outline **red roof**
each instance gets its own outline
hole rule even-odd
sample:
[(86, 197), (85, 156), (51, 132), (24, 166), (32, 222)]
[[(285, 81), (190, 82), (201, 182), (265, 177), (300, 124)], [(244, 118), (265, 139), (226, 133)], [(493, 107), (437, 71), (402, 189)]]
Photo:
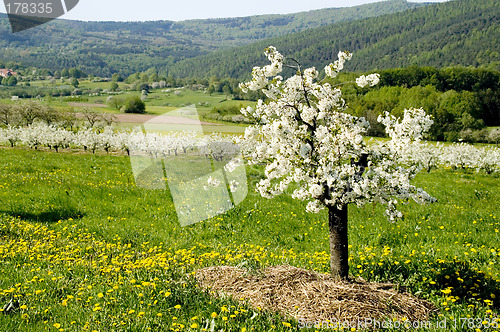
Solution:
[(4, 77), (13, 76), (11, 75), (16, 75), (18, 74), (10, 69), (0, 69), (0, 76)]

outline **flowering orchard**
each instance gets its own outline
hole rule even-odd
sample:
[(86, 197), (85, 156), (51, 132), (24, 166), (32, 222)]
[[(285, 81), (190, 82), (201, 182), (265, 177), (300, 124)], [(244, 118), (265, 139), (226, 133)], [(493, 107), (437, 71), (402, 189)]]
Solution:
[[(102, 131), (91, 129), (84, 129), (77, 131), (70, 131), (56, 125), (48, 125), (39, 122), (27, 127), (12, 127), (0, 128), (0, 144), (7, 145), (13, 147), (22, 145), (37, 149), (41, 147), (48, 147), (57, 151), (68, 148), (88, 150), (94, 153), (98, 151), (130, 153), (131, 147), (140, 147), (142, 151), (158, 157), (171, 156), (194, 151), (207, 155), (213, 153), (215, 158), (220, 159), (222, 152), (235, 153), (230, 149), (215, 151), (216, 143), (229, 143), (238, 138), (216, 134), (200, 137), (195, 132), (180, 132), (163, 135), (152, 133), (145, 134), (141, 132), (113, 131), (109, 127)], [(421, 141), (416, 144), (409, 144), (400, 157), (420, 166), (429, 171), (434, 168), (456, 168), (483, 171), (489, 174), (500, 171), (500, 149), (493, 147), (484, 147), (478, 148), (468, 143), (457, 143), (446, 145), (439, 143), (435, 144)], [(374, 149), (378, 147), (377, 141), (370, 143)]]
[[(98, 151), (130, 153), (132, 149), (155, 158), (160, 158), (193, 152), (212, 157), (217, 160), (221, 158), (221, 153), (234, 154), (234, 149), (229, 146), (233, 139), (216, 134), (199, 137), (197, 132), (174, 132), (164, 135), (153, 132), (144, 133), (140, 131), (113, 131), (110, 126), (101, 131), (90, 128), (85, 128), (78, 131), (72, 131), (53, 125), (48, 125), (39, 122), (25, 127), (12, 127), (0, 128), (0, 143), (14, 147), (20, 145), (28, 146), (35, 149), (42, 147), (48, 147), (57, 151), (67, 148), (80, 149), (94, 153)], [(224, 143), (224, 148), (218, 148), (216, 143)]]

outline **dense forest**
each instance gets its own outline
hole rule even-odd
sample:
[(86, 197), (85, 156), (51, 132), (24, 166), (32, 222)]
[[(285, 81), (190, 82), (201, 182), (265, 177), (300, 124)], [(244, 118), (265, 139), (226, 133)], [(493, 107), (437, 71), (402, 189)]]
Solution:
[(416, 65), (441, 67), (459, 65), (500, 69), (500, 44), (494, 41), (500, 38), (500, 7), (497, 0), (456, 0), (389, 15), (322, 27), (280, 37), (269, 39), (233, 49), (218, 51), (202, 56), (182, 61), (169, 68), (169, 75), (180, 76), (209, 77), (213, 75), (248, 78), (252, 67), (264, 63), (263, 49), (272, 44), (286, 56), (299, 60), (305, 67), (314, 66), (320, 69), (335, 59), (339, 50), (347, 50), (354, 53), (353, 59), (346, 65), (346, 69), (352, 71), (363, 71)]
[[(360, 88), (353, 85), (349, 88), (346, 97), (349, 102), (351, 113), (367, 118), (371, 124), (370, 135), (383, 135), (383, 128), (376, 120), (379, 115), (388, 112), (397, 116), (401, 116), (405, 108), (420, 107), (424, 108), (427, 113), (432, 114), (435, 122), (431, 131), (431, 139), (455, 141), (459, 139), (470, 141), (484, 141), (488, 133), (485, 126), (500, 126), (500, 72), (481, 68), (449, 67), (442, 69), (430, 67), (422, 67), (412, 66), (407, 68), (380, 70), (380, 84), (375, 88)], [(354, 75), (350, 74), (345, 76), (344, 81), (352, 80)]]
[(59, 70), (65, 68), (78, 67), (86, 72), (99, 76), (110, 76), (114, 73), (126, 75), (146, 70), (151, 67), (161, 72), (167, 72), (169, 67), (181, 60), (210, 53), (216, 50), (239, 46), (267, 38), (280, 36), (330, 24), (383, 15), (426, 5), (408, 2), (404, 0), (391, 0), (356, 7), (324, 9), (285, 15), (265, 15), (235, 18), (181, 21), (129, 22), (85, 22), (66, 20), (58, 20), (15, 34), (11, 33), (6, 14), (0, 14), (0, 61), (12, 61), (21, 62), (26, 66)]

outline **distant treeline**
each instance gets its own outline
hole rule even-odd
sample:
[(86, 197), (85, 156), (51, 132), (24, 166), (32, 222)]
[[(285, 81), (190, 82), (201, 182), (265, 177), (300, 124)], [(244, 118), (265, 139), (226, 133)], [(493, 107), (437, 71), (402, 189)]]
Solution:
[[(109, 77), (115, 73), (125, 76), (152, 68), (162, 75), (178, 78), (190, 77), (209, 78), (214, 75), (242, 79), (248, 78), (253, 66), (265, 63), (263, 50), (271, 44), (286, 56), (300, 61), (304, 67), (314, 66), (318, 69), (335, 60), (339, 50), (347, 50), (355, 54), (345, 69), (356, 71), (427, 65), (440, 68), (459, 65), (490, 68), (500, 70), (500, 43), (496, 42), (500, 33), (500, 7), (497, 0), (454, 0), (402, 11), (413, 6), (403, 1), (382, 2), (371, 10), (358, 12), (360, 17), (377, 16), (363, 19), (355, 19), (358, 15), (353, 12), (332, 24), (332, 16), (325, 10), (308, 13), (270, 17), (238, 18), (221, 20), (191, 21), (182, 23), (166, 22), (123, 23), (117, 22), (89, 23), (57, 20), (19, 34), (10, 33), (7, 19), (0, 18), (0, 60), (15, 61), (59, 71), (63, 68), (78, 67), (88, 73), (98, 76)], [(392, 10), (376, 9), (391, 4)], [(386, 12), (394, 14), (376, 16)], [(323, 22), (318, 25), (311, 22)]]
[[(471, 135), (475, 137), (474, 141), (485, 141), (487, 134), (486, 126), (500, 126), (500, 72), (492, 70), (474, 68), (454, 67), (439, 69), (431, 67), (421, 67), (413, 66), (408, 68), (390, 69), (378, 71), (381, 77), (378, 87), (361, 89), (354, 86), (349, 88), (346, 97), (349, 101), (350, 111), (359, 116), (365, 116), (370, 122), (372, 126), (370, 134), (375, 135), (383, 135), (383, 129), (376, 120), (379, 114), (386, 112), (400, 116), (405, 108), (416, 107), (422, 107), (429, 113), (433, 115), (435, 123), (431, 131), (432, 139), (455, 141), (460, 139), (472, 141)], [(345, 81), (354, 76), (350, 74), (340, 79)]]
[(401, 68), (389, 69), (377, 71), (381, 76), (379, 86), (400, 86), (410, 88), (410, 87), (432, 85), (440, 91), (454, 90), (459, 91), (465, 90), (477, 92), (489, 89), (496, 90), (500, 88), (500, 72), (481, 68), (470, 68), (459, 66), (451, 67), (440, 69), (429, 66), (425, 67), (411, 66), (407, 68)]

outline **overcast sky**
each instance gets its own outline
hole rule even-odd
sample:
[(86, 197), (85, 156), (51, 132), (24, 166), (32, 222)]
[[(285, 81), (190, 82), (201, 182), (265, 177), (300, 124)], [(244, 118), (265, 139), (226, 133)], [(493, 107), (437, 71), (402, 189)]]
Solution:
[[(178, 20), (230, 17), (247, 16), (263, 14), (283, 14), (324, 8), (353, 6), (380, 1), (378, 0), (270, 0), (253, 0), (247, 1), (243, 0), (168, 0), (164, 1), (158, 0), (80, 0), (77, 6), (61, 18), (90, 21), (127, 21)], [(1, 12), (6, 13), (2, 0), (0, 7)], [(427, 0), (435, 2), (442, 2), (445, 0)], [(423, 2), (420, 0), (412, 0), (416, 2)]]

